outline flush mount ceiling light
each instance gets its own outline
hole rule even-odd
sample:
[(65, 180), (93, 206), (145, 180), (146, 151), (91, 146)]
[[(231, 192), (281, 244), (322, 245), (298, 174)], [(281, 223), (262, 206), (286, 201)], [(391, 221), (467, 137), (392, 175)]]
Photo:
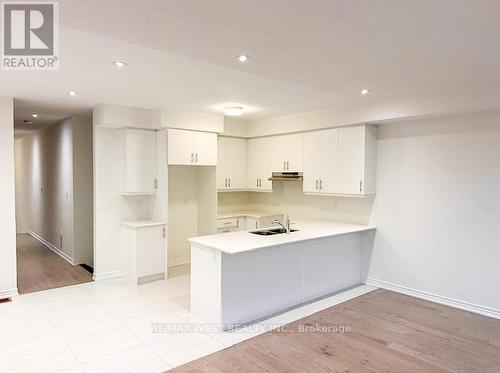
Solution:
[(34, 123), (32, 121), (28, 120), (24, 120), (23, 122), (26, 126), (30, 126)]
[(248, 61), (249, 57), (249, 56), (245, 54), (241, 54), (237, 56), (238, 60), (238, 61), (243, 63)]
[(230, 106), (224, 108), (224, 114), (227, 116), (239, 116), (243, 115), (244, 111), (243, 107), (239, 106)]
[(369, 91), (366, 87), (365, 89), (362, 89), (360, 93), (363, 95), (365, 95), (365, 96), (369, 94), (370, 93), (370, 89)]
[(119, 69), (124, 67), (128, 64), (126, 62), (122, 61), (114, 61), (112, 62), (115, 67)]
[(37, 113), (33, 113), (32, 116), (33, 118), (37, 119), (38, 118), (38, 114)]
[(79, 94), (75, 91), (67, 91), (67, 93), (69, 96), (73, 96), (73, 97), (78, 95)]

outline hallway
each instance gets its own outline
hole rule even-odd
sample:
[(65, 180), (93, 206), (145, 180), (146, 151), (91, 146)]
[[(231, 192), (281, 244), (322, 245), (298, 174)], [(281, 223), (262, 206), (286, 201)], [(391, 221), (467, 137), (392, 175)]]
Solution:
[(92, 275), (80, 266), (73, 266), (65, 260), (28, 234), (17, 234), (17, 268), (18, 290), (20, 294), (24, 294), (44, 290), (72, 285), (88, 282), (92, 282)]

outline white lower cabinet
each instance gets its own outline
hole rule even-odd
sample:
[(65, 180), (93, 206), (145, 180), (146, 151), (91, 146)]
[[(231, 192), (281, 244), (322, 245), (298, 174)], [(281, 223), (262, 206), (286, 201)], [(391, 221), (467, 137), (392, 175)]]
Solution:
[(126, 271), (128, 276), (139, 284), (165, 278), (165, 273), (166, 233), (165, 224), (161, 223), (139, 221), (137, 222), (122, 222), (123, 241), (123, 247), (127, 249), (127, 260)]
[(245, 228), (245, 218), (243, 217), (236, 217), (234, 218), (226, 218), (218, 219), (217, 222), (217, 233), (226, 233), (235, 231), (242, 230)]
[(245, 217), (245, 229), (248, 230), (252, 230), (270, 227), (275, 225), (274, 220), (280, 220), (284, 217), (281, 215), (276, 215), (272, 216), (269, 216), (257, 218), (253, 217), (248, 217), (250, 216)]
[(264, 216), (260, 217), (248, 216), (242, 216), (230, 218), (221, 218), (217, 220), (217, 227), (218, 233), (225, 233), (244, 230), (252, 230), (269, 227), (276, 225), (277, 224), (273, 223), (276, 219), (281, 221), (284, 215), (273, 215), (271, 216)]

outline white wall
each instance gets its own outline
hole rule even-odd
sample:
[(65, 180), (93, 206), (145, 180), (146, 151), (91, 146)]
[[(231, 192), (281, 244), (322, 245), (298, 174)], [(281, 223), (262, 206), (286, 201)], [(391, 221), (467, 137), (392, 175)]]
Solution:
[(18, 224), (18, 233), (30, 233), (43, 240), (62, 256), (73, 264), (85, 263), (92, 266), (92, 152), (91, 141), (92, 125), (90, 117), (67, 118), (67, 120), (16, 138), (15, 142), (16, 156), (15, 160), (16, 170), (16, 208)]
[(73, 178), (74, 228), (74, 242), (75, 258), (78, 263), (85, 263), (93, 267), (93, 181), (93, 171), (92, 132), (92, 116), (72, 116), (73, 132)]
[(500, 248), (500, 113), (483, 113), (436, 119), (392, 123), (380, 126), (378, 132), (378, 171), (377, 194), (373, 218), (378, 227), (374, 245), (369, 275), (373, 279), (444, 297), (484, 307), (500, 310), (499, 272)]
[(75, 257), (73, 242), (73, 130), (71, 120), (69, 119), (16, 139), (16, 152), (19, 158), (16, 158), (16, 194), (25, 197), (22, 201), (18, 198), (18, 219), (27, 231), (41, 237), (58, 250), (66, 258), (72, 261)]
[(0, 247), (0, 299), (17, 294), (16, 247), (15, 204), (14, 158), (14, 143), (13, 102), (13, 98), (0, 98), (0, 153), (1, 157), (0, 168), (0, 202), (0, 237), (2, 243)]

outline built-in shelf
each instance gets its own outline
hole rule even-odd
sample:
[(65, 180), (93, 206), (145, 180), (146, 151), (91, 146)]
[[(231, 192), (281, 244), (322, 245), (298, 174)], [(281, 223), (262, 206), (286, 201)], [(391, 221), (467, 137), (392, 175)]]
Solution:
[(123, 220), (120, 224), (124, 226), (135, 228), (149, 227), (158, 226), (164, 226), (165, 222), (150, 220), (145, 219), (147, 220), (124, 221)]
[(147, 192), (120, 192), (120, 195), (125, 196), (147, 196), (156, 195), (157, 193), (157, 191), (151, 191)]

